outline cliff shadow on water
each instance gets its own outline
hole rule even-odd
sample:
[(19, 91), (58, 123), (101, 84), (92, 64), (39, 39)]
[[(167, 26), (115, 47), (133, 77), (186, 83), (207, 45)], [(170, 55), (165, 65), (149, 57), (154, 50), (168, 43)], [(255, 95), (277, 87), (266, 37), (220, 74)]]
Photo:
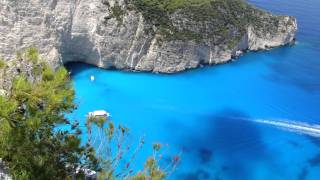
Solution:
[(93, 65), (88, 64), (81, 62), (68, 62), (64, 64), (65, 68), (69, 71), (71, 77), (73, 77), (78, 74), (82, 72), (83, 71), (92, 69), (96, 69), (97, 67)]

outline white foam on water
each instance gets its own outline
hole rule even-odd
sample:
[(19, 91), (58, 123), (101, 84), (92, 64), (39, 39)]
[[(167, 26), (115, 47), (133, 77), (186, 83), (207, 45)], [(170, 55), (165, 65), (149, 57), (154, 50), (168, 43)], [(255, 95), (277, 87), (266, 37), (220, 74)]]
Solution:
[(315, 124), (311, 124), (300, 122), (295, 121), (279, 120), (274, 120), (260, 119), (256, 119), (253, 121), (260, 123), (266, 124), (287, 130), (295, 132), (312, 136), (316, 137), (320, 137), (320, 125)]
[(268, 125), (283, 129), (288, 131), (311, 136), (320, 138), (320, 125), (318, 124), (312, 124), (296, 121), (292, 120), (278, 119), (257, 119), (241, 118), (237, 118), (233, 117), (232, 119), (234, 119), (245, 120), (254, 122)]

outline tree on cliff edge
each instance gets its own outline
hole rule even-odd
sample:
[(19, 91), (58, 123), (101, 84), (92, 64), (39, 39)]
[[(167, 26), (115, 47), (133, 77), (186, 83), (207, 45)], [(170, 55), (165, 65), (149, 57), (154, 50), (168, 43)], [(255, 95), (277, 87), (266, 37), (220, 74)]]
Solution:
[[(9, 172), (13, 179), (68, 179), (75, 178), (82, 180), (87, 170), (91, 170), (99, 172), (99, 179), (116, 179), (114, 178), (143, 180), (146, 179), (163, 179), (167, 174), (158, 166), (157, 157), (153, 156), (148, 159), (145, 165), (145, 170), (135, 175), (130, 169), (131, 163), (127, 162), (124, 168), (119, 171), (119, 161), (123, 159), (123, 153), (126, 153), (118, 142), (118, 147), (111, 147), (119, 137), (125, 138), (127, 133), (127, 129), (120, 126), (116, 127), (112, 122), (108, 122), (101, 120), (89, 119), (87, 123), (87, 131), (91, 132), (94, 127), (99, 133), (99, 142), (104, 142), (103, 145), (96, 148), (96, 136), (94, 141), (90, 138), (85, 144), (81, 140), (82, 130), (77, 121), (70, 121), (65, 118), (65, 114), (72, 112), (76, 107), (74, 103), (74, 92), (73, 87), (66, 69), (62, 67), (56, 70), (52, 69), (43, 61), (39, 58), (38, 53), (33, 47), (19, 54), (15, 63), (20, 65), (19, 68), (7, 70), (8, 72), (17, 73), (15, 77), (8, 77), (11, 82), (10, 87), (6, 87), (7, 94), (0, 96), (0, 156), (5, 166), (9, 168)], [(116, 149), (115, 157), (107, 152)], [(154, 145), (154, 150), (159, 151), (161, 145)], [(172, 163), (172, 167), (176, 166), (178, 159), (177, 157)], [(89, 137), (94, 137), (90, 132)], [(101, 157), (107, 154), (107, 157)]]

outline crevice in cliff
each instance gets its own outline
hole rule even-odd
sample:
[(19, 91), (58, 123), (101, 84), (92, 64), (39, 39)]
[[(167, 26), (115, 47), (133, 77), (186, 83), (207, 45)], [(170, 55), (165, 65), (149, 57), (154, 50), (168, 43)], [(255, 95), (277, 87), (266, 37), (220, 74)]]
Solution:
[(50, 9), (53, 10), (56, 8), (58, 1), (59, 0), (52, 0), (51, 4), (50, 5)]
[[(100, 61), (101, 57), (99, 49), (96, 48), (96, 46), (90, 37), (88, 33), (89, 32), (83, 33), (77, 32), (77, 29), (75, 29), (75, 19), (78, 13), (78, 10), (81, 3), (81, 0), (73, 0), (73, 1), (70, 5), (69, 15), (70, 21), (67, 27), (67, 29), (62, 35), (60, 49), (59, 51), (61, 55), (62, 61), (65, 64), (69, 62), (83, 62), (92, 64), (97, 65), (101, 65)], [(96, 58), (95, 59), (91, 58), (91, 59), (87, 58), (91, 56)]]

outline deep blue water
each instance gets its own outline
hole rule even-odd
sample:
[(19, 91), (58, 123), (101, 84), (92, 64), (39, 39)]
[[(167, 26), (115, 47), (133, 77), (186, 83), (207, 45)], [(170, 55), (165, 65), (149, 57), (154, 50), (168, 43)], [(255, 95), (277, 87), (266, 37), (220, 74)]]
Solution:
[[(167, 154), (182, 153), (182, 161), (176, 172), (169, 179), (237, 179), (242, 180), (273, 179), (305, 179), (316, 180), (320, 179), (320, 140), (319, 135), (320, 109), (320, 0), (292, 0), (288, 1), (270, 0), (249, 0), (253, 4), (277, 14), (287, 14), (297, 17), (299, 28), (296, 45), (284, 47), (262, 52), (251, 52), (231, 63), (217, 66), (203, 68), (173, 75), (164, 75), (144, 73), (135, 73), (104, 70), (83, 64), (71, 64), (77, 100), (79, 107), (71, 116), (83, 121), (87, 112), (98, 109), (107, 109), (113, 116), (112, 121), (129, 126), (133, 137), (138, 141), (141, 136), (146, 135), (146, 144), (140, 152), (136, 162), (136, 168), (142, 168), (142, 163), (151, 152), (151, 142), (160, 142), (169, 145)], [(90, 81), (91, 74), (95, 76), (95, 82)]]

